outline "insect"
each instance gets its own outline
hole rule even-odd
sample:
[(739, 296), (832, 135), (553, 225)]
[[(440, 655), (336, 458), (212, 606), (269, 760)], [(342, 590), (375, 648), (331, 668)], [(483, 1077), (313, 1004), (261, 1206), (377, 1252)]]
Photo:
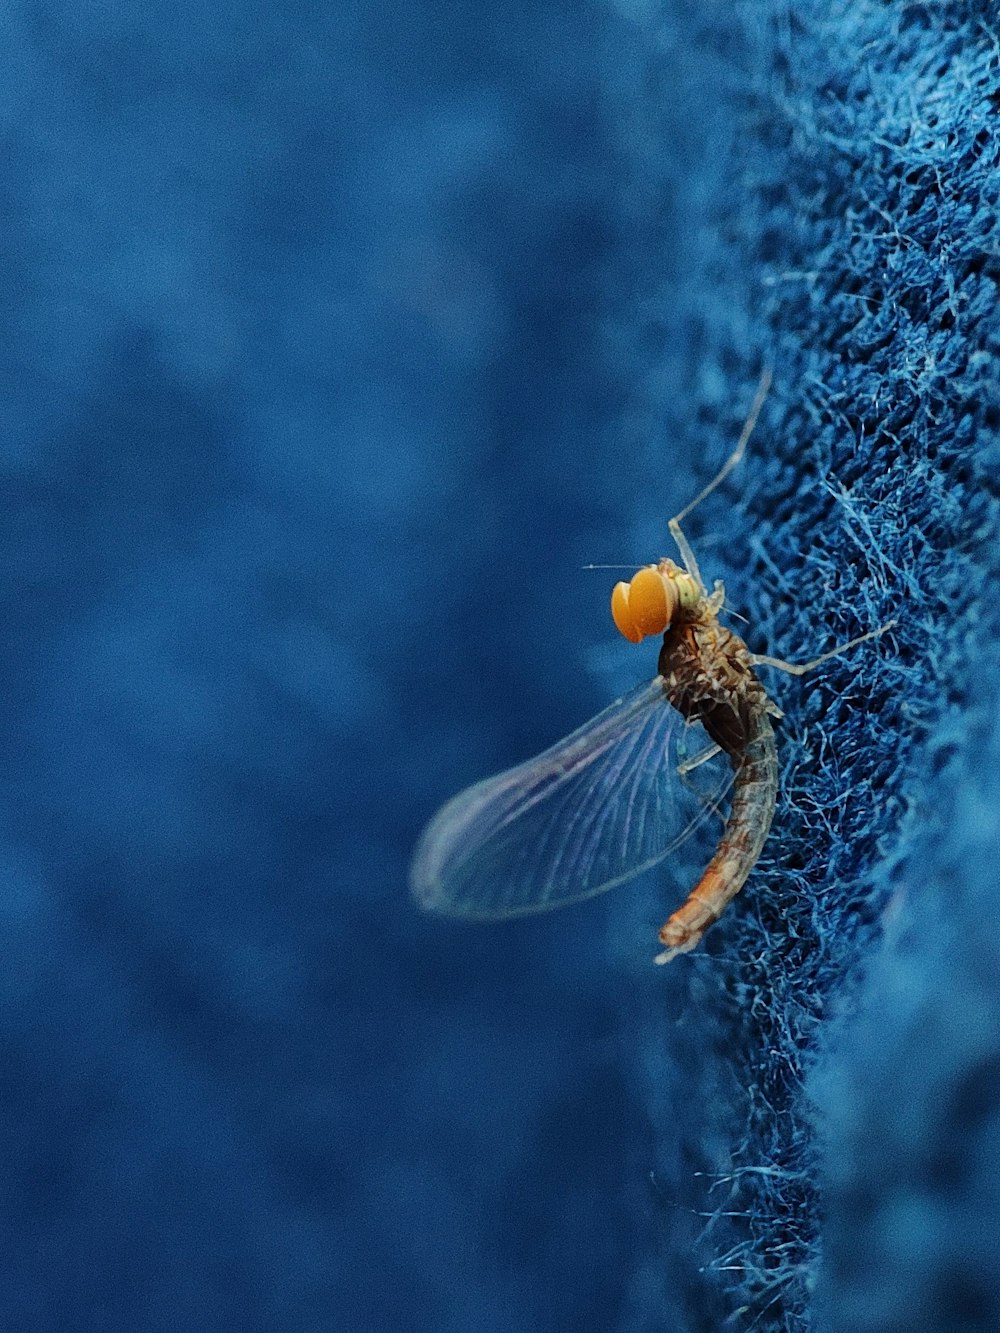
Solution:
[(493, 921), (543, 911), (590, 897), (630, 879), (661, 861), (703, 822), (732, 790), (731, 805), (717, 850), (689, 896), (659, 930), (661, 965), (693, 949), (746, 882), (768, 836), (776, 804), (778, 768), (772, 719), (783, 716), (755, 672), (761, 665), (800, 675), (895, 626), (893, 620), (801, 665), (750, 652), (741, 637), (718, 622), (726, 594), (719, 580), (709, 594), (681, 524), (742, 459), (771, 381), (765, 370), (737, 446), (717, 475), (668, 525), (683, 565), (662, 558), (613, 588), (610, 611), (618, 630), (633, 643), (662, 632), (657, 674), (539, 756), (470, 787), (447, 802), (429, 823), (416, 848), (410, 871), (411, 892), (423, 908), (459, 917)]

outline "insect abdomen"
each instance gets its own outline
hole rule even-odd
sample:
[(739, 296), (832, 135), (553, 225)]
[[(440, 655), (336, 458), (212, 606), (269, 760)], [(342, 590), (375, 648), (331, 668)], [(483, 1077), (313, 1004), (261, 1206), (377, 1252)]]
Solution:
[(696, 947), (704, 933), (741, 889), (757, 860), (768, 835), (775, 807), (777, 790), (777, 757), (773, 730), (766, 712), (760, 707), (749, 715), (750, 733), (742, 753), (731, 756), (736, 770), (731, 811), (717, 851), (687, 900), (668, 920), (658, 933), (665, 950), (655, 958), (662, 964)]

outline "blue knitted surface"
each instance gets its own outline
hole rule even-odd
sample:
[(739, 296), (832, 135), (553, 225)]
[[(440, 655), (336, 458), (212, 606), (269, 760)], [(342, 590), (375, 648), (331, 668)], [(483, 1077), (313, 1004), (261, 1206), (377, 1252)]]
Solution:
[(774, 682), (782, 707), (783, 789), (771, 842), (742, 902), (666, 994), (674, 1015), (651, 1014), (645, 1040), (657, 1107), (663, 1207), (700, 1213), (698, 1277), (674, 1225), (663, 1248), (663, 1327), (877, 1330), (1000, 1327), (1000, 1287), (992, 1257), (1000, 1197), (994, 1163), (1000, 1144), (996, 912), (996, 613), (988, 590), (997, 570), (998, 373), (996, 40), (983, 6), (796, 5), (794, 15), (747, 6), (746, 84), (738, 80), (711, 235), (690, 284), (705, 345), (691, 374), (703, 409), (721, 371), (754, 349), (776, 365), (777, 389), (733, 503), (746, 533), (744, 553), (735, 553), (721, 505), (710, 502), (727, 539), (711, 572), (725, 575), (731, 603), (748, 614), (750, 644), (799, 658), (895, 615), (900, 625), (885, 646), (860, 650), (805, 680)]
[[(451, 1333), (768, 1330), (882, 1333), (1000, 1329), (1000, 1044), (998, 448), (998, 32), (987, 3), (836, 0), (644, 3), (260, 5), (7, 5), (0, 21), (0, 97), (5, 135), (0, 443), (4, 610), (0, 1042), (0, 1327), (29, 1333), (254, 1330)], [(640, 564), (669, 551), (665, 526), (732, 449), (763, 363), (775, 380), (744, 464), (686, 524), (706, 577), (720, 577), (752, 649), (800, 660), (895, 617), (897, 628), (802, 680), (776, 676), (782, 787), (773, 834), (747, 888), (695, 955), (655, 969), (656, 929), (712, 854), (710, 835), (629, 889), (547, 918), (482, 929), (422, 918), (405, 896), (406, 862), (424, 820), (458, 787), (542, 749), (655, 668), (655, 650), (618, 642), (606, 612), (613, 572), (581, 572), (586, 562)]]

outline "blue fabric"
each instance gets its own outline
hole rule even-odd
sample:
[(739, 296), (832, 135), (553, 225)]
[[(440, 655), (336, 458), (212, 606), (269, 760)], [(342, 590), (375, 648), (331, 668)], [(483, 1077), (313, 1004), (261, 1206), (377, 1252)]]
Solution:
[(995, 1159), (1000, 1145), (1000, 1007), (998, 1003), (996, 642), (998, 349), (996, 46), (982, 7), (901, 8), (858, 4), (796, 6), (794, 20), (769, 23), (760, 7), (747, 19), (746, 84), (737, 83), (731, 142), (719, 165), (716, 230), (692, 279), (703, 327), (694, 390), (703, 403), (721, 371), (754, 349), (776, 365), (776, 385), (741, 481), (730, 488), (749, 559), (733, 543), (734, 513), (713, 500), (691, 526), (728, 538), (708, 568), (726, 577), (731, 603), (748, 615), (750, 644), (798, 658), (897, 615), (895, 634), (803, 680), (774, 680), (787, 719), (781, 727), (782, 797), (769, 848), (742, 901), (667, 993), (684, 1036), (665, 1035), (662, 1010), (651, 1016), (646, 1035), (659, 1114), (663, 1203), (704, 1213), (699, 1278), (673, 1228), (662, 1255), (664, 1327), (820, 1328), (841, 1330), (992, 1329), (1000, 1326), (1000, 1289), (993, 1255), (1000, 1205)]
[[(7, 5), (1, 24), (4, 172), (2, 414), (4, 752), (0, 1148), (0, 1326), (22, 1330), (449, 1330), (997, 1329), (1000, 1303), (993, 1239), (1000, 1225), (997, 632), (997, 41), (987, 4), (757, 3), (341, 4), (329, 13), (249, 2), (238, 18), (206, 6)], [(578, 567), (669, 554), (665, 525), (731, 449), (764, 360), (776, 379), (743, 468), (687, 524), (707, 577), (722, 577), (753, 648), (800, 659), (895, 616), (896, 631), (803, 680), (777, 677), (783, 790), (773, 835), (752, 882), (697, 955), (654, 970), (655, 930), (712, 852), (706, 839), (635, 888), (549, 918), (478, 930), (421, 918), (405, 897), (406, 861), (424, 819), (462, 784), (541, 749), (655, 667), (655, 653), (616, 642), (606, 609), (613, 574)]]

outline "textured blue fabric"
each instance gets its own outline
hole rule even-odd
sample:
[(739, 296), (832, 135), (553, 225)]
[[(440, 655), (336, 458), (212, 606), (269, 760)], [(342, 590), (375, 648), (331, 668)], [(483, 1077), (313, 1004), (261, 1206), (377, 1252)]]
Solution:
[[(1000, 1328), (1000, 1001), (996, 576), (998, 571), (997, 37), (987, 4), (757, 3), (339, 4), (334, 13), (250, 3), (233, 16), (205, 6), (7, 5), (0, 23), (5, 164), (2, 263), (3, 742), (0, 1171), (0, 1327), (22, 1330), (434, 1330), (980, 1330)], [(800, 659), (896, 615), (898, 630), (803, 681), (777, 678), (783, 796), (760, 870), (697, 955), (654, 970), (655, 930), (712, 851), (706, 840), (636, 887), (554, 917), (482, 930), (422, 919), (405, 898), (406, 860), (423, 821), (458, 786), (543, 748), (654, 667), (655, 657), (614, 640), (604, 576), (578, 566), (668, 555), (665, 525), (732, 447), (763, 361), (776, 379), (745, 464), (687, 525), (707, 577), (722, 577), (753, 648)]]
[[(769, 849), (743, 901), (666, 993), (685, 1031), (679, 1042), (654, 1014), (644, 1044), (662, 1050), (650, 1079), (658, 1094), (663, 1198), (707, 1214), (697, 1248), (706, 1270), (694, 1281), (683, 1246), (664, 1247), (664, 1326), (870, 1330), (998, 1328), (1000, 1288), (993, 1252), (1000, 1215), (1000, 996), (998, 992), (996, 651), (998, 344), (996, 40), (984, 6), (804, 5), (783, 16), (762, 5), (745, 8), (747, 79), (728, 103), (735, 117), (714, 198), (717, 230), (691, 280), (702, 328), (694, 388), (704, 406), (722, 370), (754, 351), (775, 363), (777, 384), (735, 500), (750, 559), (728, 542), (711, 563), (750, 622), (750, 644), (797, 657), (898, 615), (896, 634), (804, 681), (774, 682), (787, 717), (782, 727), (783, 796)], [(697, 526), (732, 529), (715, 501)], [(685, 1317), (670, 1310), (678, 1286), (689, 1289)]]

